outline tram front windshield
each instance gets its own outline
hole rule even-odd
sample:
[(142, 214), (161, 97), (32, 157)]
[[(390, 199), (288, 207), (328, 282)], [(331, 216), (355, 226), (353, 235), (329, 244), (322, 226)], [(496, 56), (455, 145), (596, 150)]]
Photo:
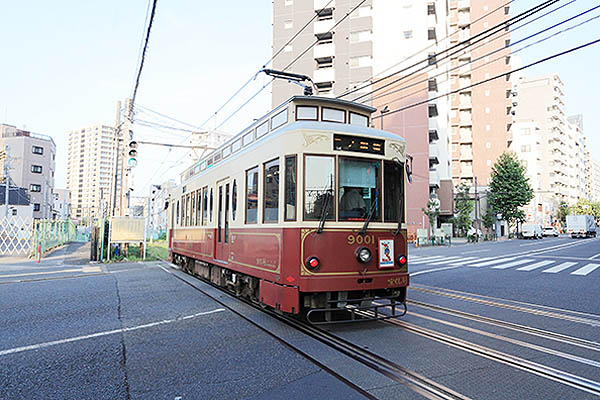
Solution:
[(377, 160), (351, 158), (339, 157), (339, 186), (338, 190), (339, 198), (339, 221), (361, 221), (366, 219), (371, 215), (370, 220), (377, 221), (381, 220), (381, 189), (380, 187), (381, 161)]

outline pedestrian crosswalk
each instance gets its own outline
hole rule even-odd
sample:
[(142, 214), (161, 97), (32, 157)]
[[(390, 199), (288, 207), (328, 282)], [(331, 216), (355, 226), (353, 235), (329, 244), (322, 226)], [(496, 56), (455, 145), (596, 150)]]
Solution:
[(600, 264), (598, 260), (580, 261), (550, 260), (540, 260), (539, 258), (503, 257), (449, 256), (409, 256), (409, 265), (413, 266), (418, 265), (437, 266), (442, 265), (457, 266), (461, 266), (473, 268), (483, 268), (487, 267), (492, 269), (503, 270), (511, 269), (528, 272), (534, 271), (549, 274), (555, 274), (563, 272), (578, 276), (587, 276), (597, 270), (600, 272)]

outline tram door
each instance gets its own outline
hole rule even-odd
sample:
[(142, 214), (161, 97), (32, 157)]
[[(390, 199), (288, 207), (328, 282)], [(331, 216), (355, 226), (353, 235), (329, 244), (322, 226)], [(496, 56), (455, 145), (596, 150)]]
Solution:
[(229, 259), (229, 238), (230, 210), (230, 181), (224, 181), (219, 183), (217, 189), (217, 229), (216, 252), (215, 250), (216, 259), (227, 262)]

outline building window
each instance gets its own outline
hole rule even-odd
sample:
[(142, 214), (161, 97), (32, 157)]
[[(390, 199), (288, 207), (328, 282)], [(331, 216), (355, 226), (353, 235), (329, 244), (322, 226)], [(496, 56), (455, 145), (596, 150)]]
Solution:
[(246, 223), (257, 223), (258, 198), (258, 166), (246, 171)]
[(332, 32), (328, 32), (319, 34), (316, 35), (317, 39), (317, 46), (320, 45), (326, 44), (333, 43), (333, 36)]
[(296, 200), (297, 164), (297, 157), (293, 155), (291, 156), (286, 156), (285, 161), (285, 186), (284, 190), (285, 194), (285, 214), (284, 219), (287, 221), (296, 221)]
[(317, 12), (317, 20), (320, 21), (329, 20), (333, 19), (333, 9), (331, 8), (327, 8), (329, 9), (322, 9), (318, 11)]
[(429, 28), (428, 31), (428, 40), (436, 40), (436, 33), (435, 28)]
[(327, 57), (325, 58), (318, 59), (316, 60), (317, 64), (317, 69), (322, 69), (333, 68), (333, 58), (331, 57)]
[(39, 203), (34, 203), (34, 206), (33, 211), (36, 212), (40, 211), (41, 208)]
[(284, 4), (285, 6), (289, 6), (293, 5), (293, 0), (284, 0)]
[(293, 26), (293, 21), (291, 20), (287, 20), (285, 21), (284, 22), (284, 29), (291, 29)]
[(412, 30), (408, 30), (403, 32), (405, 40), (406, 39), (410, 39), (413, 37), (413, 33)]
[(43, 155), (44, 151), (43, 147), (37, 146), (33, 146), (32, 149), (32, 153), (35, 154)]
[(349, 64), (351, 68), (368, 67), (372, 66), (372, 57), (370, 56), (360, 56), (358, 57), (353, 57), (349, 59)]
[(274, 160), (264, 164), (264, 207), (263, 218), (264, 222), (278, 222), (279, 185), (279, 159)]
[(32, 173), (36, 173), (41, 174), (42, 172), (42, 166), (36, 165), (32, 165), (31, 167), (31, 171)]
[(293, 46), (290, 44), (289, 44), (285, 46), (283, 51), (286, 52), (292, 52), (293, 50)]
[(427, 6), (427, 14), (430, 15), (435, 15), (436, 13), (435, 7), (435, 3), (428, 3)]
[(29, 190), (32, 192), (41, 192), (41, 185), (37, 184), (30, 184), (30, 186)]
[(438, 110), (436, 105), (434, 104), (429, 104), (428, 107), (428, 116), (431, 117), (437, 117), (438, 115)]
[(17, 214), (17, 209), (13, 209), (15, 208), (11, 209), (11, 212), (13, 216), (16, 216)]
[(531, 145), (522, 145), (521, 148), (521, 152), (530, 152), (531, 150)]
[(350, 35), (350, 42), (353, 43), (366, 41), (371, 40), (372, 35), (372, 31), (370, 30), (362, 30), (364, 31), (351, 32)]

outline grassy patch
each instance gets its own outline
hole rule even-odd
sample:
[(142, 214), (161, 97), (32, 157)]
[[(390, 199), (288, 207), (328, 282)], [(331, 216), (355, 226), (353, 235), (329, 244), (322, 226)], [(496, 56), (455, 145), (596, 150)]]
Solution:
[[(163, 259), (167, 259), (168, 255), (168, 246), (166, 241), (156, 241), (151, 244), (148, 241), (146, 248), (146, 257), (145, 261), (155, 261)], [(142, 255), (140, 253), (140, 246), (130, 245), (128, 248), (127, 254), (122, 254), (115, 257), (112, 253), (110, 262), (124, 262), (122, 261), (130, 262), (143, 261)]]

